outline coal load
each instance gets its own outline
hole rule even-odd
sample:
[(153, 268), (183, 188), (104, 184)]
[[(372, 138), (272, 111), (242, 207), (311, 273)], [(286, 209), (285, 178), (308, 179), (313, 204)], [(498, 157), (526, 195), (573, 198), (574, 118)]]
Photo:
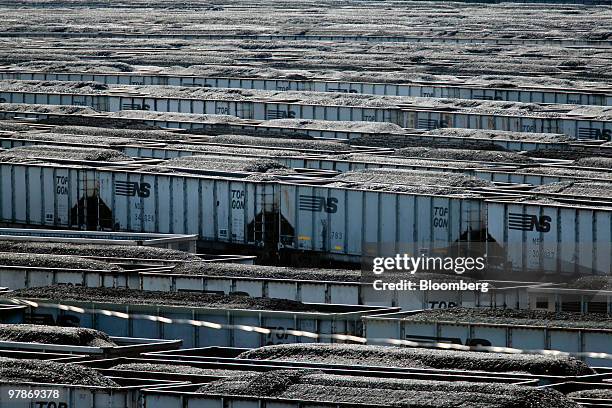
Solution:
[(57, 301), (96, 302), (111, 303), (121, 305), (145, 305), (188, 306), (219, 309), (243, 309), (303, 312), (317, 312), (312, 306), (299, 302), (279, 299), (229, 295), (221, 295), (205, 293), (143, 291), (134, 289), (118, 288), (109, 288), (99, 287), (95, 288), (61, 285), (49, 286), (16, 290), (4, 295), (5, 297), (31, 299), (43, 299)]
[(25, 241), (0, 240), (0, 252), (59, 255), (84, 256), (110, 258), (108, 259), (119, 258), (151, 259), (172, 260), (199, 260), (200, 258), (193, 254), (177, 250), (144, 246), (116, 245), (84, 244)]
[(217, 153), (231, 155), (250, 155), (276, 157), (293, 156), (297, 156), (301, 155), (301, 152), (297, 150), (281, 149), (276, 149), (273, 147), (257, 147), (255, 146), (249, 147), (218, 145), (175, 144), (171, 145), (173, 149), (187, 150), (195, 152), (194, 154), (198, 154), (209, 153), (213, 154)]
[(392, 165), (405, 166), (431, 167), (459, 169), (468, 169), (490, 167), (485, 164), (480, 164), (472, 162), (435, 159), (398, 157), (390, 157), (375, 155), (360, 153), (352, 153), (336, 156), (329, 157), (336, 160), (341, 160), (356, 161), (368, 163), (376, 163)]
[(345, 172), (334, 177), (331, 180), (339, 182), (356, 183), (374, 183), (425, 186), (423, 185), (436, 186), (459, 187), (469, 188), (488, 187), (492, 187), (494, 183), (481, 179), (463, 174), (444, 172), (432, 171), (389, 169), (365, 169), (363, 170), (351, 171)]
[[(362, 273), (358, 270), (335, 269), (296, 268), (271, 266), (263, 265), (246, 265), (230, 263), (190, 262), (174, 267), (171, 273), (176, 274), (251, 278), (278, 279), (288, 279), (306, 281), (360, 282), (362, 279)], [(411, 281), (417, 281), (421, 279), (430, 279), (439, 282), (453, 282), (461, 280), (468, 282), (473, 282), (471, 278), (454, 274), (419, 273), (418, 276), (407, 273), (396, 272), (403, 279)]]
[(187, 136), (183, 135), (179, 133), (160, 130), (119, 129), (83, 126), (59, 126), (54, 129), (54, 132), (65, 134), (84, 135), (92, 136), (122, 138), (134, 140), (138, 140), (175, 141), (187, 140)]
[(265, 173), (255, 173), (251, 174), (244, 178), (245, 181), (260, 182), (275, 182), (282, 181), (282, 176), (287, 175), (287, 173), (277, 172), (269, 172)]
[[(400, 105), (408, 105), (415, 109), (427, 108), (437, 110), (452, 110), (461, 113), (499, 115), (523, 115), (527, 114), (531, 117), (556, 118), (565, 116), (563, 112), (552, 111), (545, 106), (532, 103), (497, 101), (483, 101), (456, 99), (409, 97), (321, 92), (287, 91), (272, 91), (202, 87), (160, 86), (123, 86), (122, 91), (128, 95), (130, 91), (145, 94), (150, 97), (175, 98), (190, 98), (203, 100), (250, 101), (272, 100), (279, 103), (298, 103), (323, 106), (348, 106), (370, 108), (396, 108)], [(42, 92), (109, 95), (107, 85), (91, 82), (49, 81), (27, 81), (1, 80), (0, 89), (10, 92)], [(605, 121), (612, 116), (603, 107), (589, 107), (593, 116)], [(570, 111), (576, 105), (565, 105), (563, 109)]]
[(118, 146), (131, 143), (133, 140), (117, 137), (109, 137), (103, 138), (99, 136), (73, 135), (68, 134), (46, 133), (21, 133), (15, 138), (35, 141), (59, 143), (68, 143), (104, 146)]
[(525, 156), (537, 158), (557, 159), (566, 160), (576, 160), (583, 157), (591, 156), (592, 154), (584, 152), (570, 146), (571, 147), (551, 148), (539, 149), (533, 150), (529, 150), (524, 153)]
[(99, 148), (67, 147), (52, 145), (39, 145), (35, 146), (28, 146), (16, 147), (0, 153), (0, 162), (26, 162), (39, 159), (50, 160), (90, 161), (113, 162), (119, 162), (132, 161), (132, 159), (123, 153), (116, 150)]
[(612, 328), (612, 318), (605, 314), (591, 313), (583, 314), (572, 312), (554, 312), (534, 310), (493, 309), (456, 307), (447, 309), (426, 310), (404, 317), (404, 320), (419, 322), (432, 322), (439, 321), (460, 323), (480, 323), (503, 324), (515, 326), (524, 325), (546, 327), (608, 329)]
[(489, 130), (474, 129), (454, 128), (442, 128), (429, 131), (426, 134), (434, 135), (481, 139), (493, 139), (534, 142), (562, 143), (572, 141), (573, 139), (567, 136), (560, 134), (538, 133)]
[(189, 129), (185, 129), (185, 134), (192, 135), (197, 135), (198, 140), (202, 140), (203, 137), (207, 137), (212, 138), (216, 136), (233, 135), (238, 135), (262, 138), (299, 140), (318, 140), (303, 131), (285, 128), (277, 128), (271, 129), (255, 125), (249, 120), (245, 120), (247, 127), (242, 127), (238, 130), (234, 129), (232, 125), (241, 125), (241, 123), (231, 124), (233, 123), (212, 123), (205, 127), (197, 127)]
[(121, 267), (104, 262), (75, 256), (24, 253), (12, 253), (0, 252), (0, 266), (32, 267), (43, 268), (68, 269), (95, 270), (111, 270), (120, 271)]
[(434, 149), (423, 147), (410, 147), (401, 149), (395, 151), (395, 154), (406, 157), (431, 158), (437, 159), (460, 160), (468, 160), (474, 162), (488, 162), (517, 163), (522, 164), (531, 162), (531, 159), (520, 154), (511, 152), (490, 151), (461, 149), (448, 149), (442, 148)]
[(346, 144), (333, 141), (327, 141), (317, 140), (313, 138), (309, 139), (293, 139), (282, 137), (262, 137), (254, 136), (232, 135), (219, 135), (211, 138), (210, 141), (214, 143), (259, 146), (263, 146), (301, 150), (343, 151), (349, 150)]
[(578, 160), (574, 163), (578, 166), (589, 167), (601, 168), (612, 169), (612, 158), (608, 157), (586, 157)]
[(282, 267), (259, 265), (246, 265), (229, 263), (189, 262), (175, 267), (171, 273), (178, 274), (237, 277), (256, 278), (281, 279), (329, 281), (352, 282), (358, 282), (362, 276), (359, 270), (329, 269), (301, 268)]
[(109, 89), (108, 85), (102, 83), (86, 81), (60, 81), (14, 80), (1, 80), (0, 85), (5, 90), (15, 92), (29, 92), (37, 90), (38, 91), (60, 93), (68, 93), (85, 94), (100, 93)]
[(6, 341), (66, 345), (109, 348), (118, 346), (106, 333), (94, 329), (38, 325), (26, 324), (0, 324), (0, 341)]
[(327, 187), (333, 187), (355, 189), (377, 191), (414, 194), (437, 195), (451, 196), (459, 198), (478, 198), (482, 195), (462, 190), (454, 189), (450, 187), (422, 186), (396, 185), (392, 184), (353, 182), (339, 182), (326, 184)]
[(612, 276), (585, 276), (578, 279), (574, 281), (569, 283), (567, 286), (574, 289), (593, 290), (599, 290), (612, 291)]
[(0, 383), (7, 384), (15, 384), (27, 382), (43, 383), (57, 385), (61, 384), (106, 387), (120, 387), (117, 383), (101, 374), (93, 369), (75, 364), (63, 363), (48, 361), (21, 359), (15, 359), (0, 357)]
[(538, 186), (531, 190), (532, 192), (554, 194), (561, 194), (582, 197), (612, 197), (612, 183), (592, 182), (586, 182), (568, 181), (566, 182), (561, 182), (545, 184)]
[(289, 174), (293, 172), (286, 166), (272, 159), (258, 158), (234, 157), (208, 155), (204, 156), (187, 156), (174, 158), (167, 161), (162, 165), (153, 167), (170, 168), (180, 168), (209, 171), (236, 172), (269, 173), (282, 174)]
[(101, 128), (107, 128), (116, 130), (121, 129), (126, 129), (144, 131), (158, 131), (162, 130), (160, 127), (147, 124), (137, 120), (124, 120), (113, 118), (98, 113), (95, 115), (81, 115), (77, 114), (51, 115), (43, 119), (39, 119), (37, 122), (41, 124), (45, 124), (57, 126), (81, 126)]
[(88, 115), (93, 114), (97, 114), (98, 112), (89, 107), (69, 105), (55, 105), (33, 104), (16, 104), (0, 103), (0, 110), (3, 111), (17, 112), (61, 114)]
[(522, 169), (519, 172), (531, 174), (537, 174), (553, 176), (572, 177), (578, 178), (599, 179), (612, 180), (612, 172), (608, 173), (594, 170), (587, 170), (566, 168), (554, 167), (535, 167)]
[(195, 392), (217, 395), (237, 395), (309, 401), (325, 401), (335, 403), (369, 404), (382, 407), (387, 406), (413, 408), (572, 408), (577, 406), (557, 391), (515, 385), (460, 382), (452, 382), (386, 378), (379, 378), (324, 374), (305, 370), (280, 370), (261, 373), (254, 373), (217, 380), (201, 387)]
[(134, 67), (124, 63), (105, 61), (106, 62), (94, 61), (31, 61), (14, 65), (16, 67), (28, 70), (43, 70), (49, 72), (123, 72), (134, 72)]
[(380, 147), (398, 149), (410, 147), (421, 147), (455, 149), (469, 149), (483, 151), (506, 151), (503, 147), (489, 140), (481, 139), (472, 139), (474, 140), (464, 139), (448, 140), (432, 138), (422, 138), (418, 135), (404, 134), (363, 134), (362, 136), (348, 140), (350, 145), (361, 146)]
[(244, 120), (235, 116), (227, 115), (205, 114), (196, 114), (172, 112), (161, 112), (137, 110), (120, 110), (122, 111), (108, 113), (108, 117), (150, 120), (171, 121), (182, 121), (215, 124), (228, 124), (245, 122)]
[(127, 363), (125, 364), (120, 364), (110, 367), (114, 370), (142, 371), (149, 372), (172, 373), (186, 375), (194, 375), (217, 376), (224, 377), (229, 376), (242, 375), (250, 372), (249, 371), (241, 370), (206, 368), (193, 367), (188, 365), (160, 364), (156, 363)]
[(566, 394), (568, 398), (573, 398), (603, 399), (612, 400), (612, 388), (596, 388), (594, 389), (577, 391)]
[(413, 348), (346, 344), (316, 344), (287, 344), (263, 347), (241, 353), (237, 358), (244, 359), (286, 361), (307, 361), (312, 363), (385, 367), (420, 368), (428, 368), (446, 370), (456, 370), (479, 371), (507, 373), (522, 372), (537, 375), (550, 375), (569, 376), (593, 374), (592, 370), (583, 362), (572, 357), (522, 354), (507, 354)]
[(297, 129), (308, 129), (325, 130), (351, 132), (376, 133), (404, 133), (404, 129), (397, 125), (392, 123), (378, 122), (354, 121), (331, 121), (302, 119), (276, 119), (262, 122), (260, 126), (279, 127)]
[(0, 131), (13, 131), (17, 132), (26, 131), (30, 130), (30, 127), (26, 125), (21, 124), (12, 122), (0, 121)]

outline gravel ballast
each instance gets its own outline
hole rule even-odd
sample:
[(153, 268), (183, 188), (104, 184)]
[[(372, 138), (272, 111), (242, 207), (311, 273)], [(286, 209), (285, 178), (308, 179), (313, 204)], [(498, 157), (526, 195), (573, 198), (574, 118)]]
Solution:
[(181, 251), (169, 249), (144, 246), (114, 245), (63, 243), (2, 240), (0, 238), (0, 252), (60, 255), (83, 256), (102, 257), (107, 258), (111, 261), (115, 258), (153, 259), (172, 260), (197, 260), (201, 259), (194, 254)]
[(27, 253), (0, 252), (0, 266), (34, 267), (43, 268), (91, 270), (113, 270), (120, 271), (120, 267), (105, 262), (74, 256)]
[(66, 345), (96, 347), (115, 347), (118, 345), (111, 340), (109, 336), (105, 333), (97, 330), (84, 328), (21, 324), (0, 324), (0, 340), (7, 341)]
[(520, 372), (538, 375), (548, 375), (569, 376), (593, 374), (592, 370), (583, 362), (572, 357), (518, 354), (491, 353), (445, 350), (348, 344), (313, 344), (287, 344), (263, 347), (241, 353), (237, 358), (244, 359), (285, 361), (306, 361), (312, 363), (385, 367), (422, 368), (514, 373)]
[(306, 312), (317, 312), (313, 307), (300, 302), (280, 299), (227, 295), (220, 295), (204, 293), (182, 292), (168, 292), (146, 291), (122, 288), (90, 288), (61, 285), (50, 286), (17, 290), (4, 294), (4, 297), (15, 298), (31, 298), (58, 301), (97, 302), (112, 303), (120, 305), (187, 306), (220, 309), (243, 309)]
[(280, 370), (261, 373), (254, 373), (222, 379), (202, 386), (197, 392), (208, 394), (235, 395), (316, 401), (371, 404), (383, 407), (387, 406), (413, 408), (565, 408), (577, 406), (557, 391), (523, 386), (462, 382), (451, 382), (402, 379), (390, 379), (334, 375), (295, 370)]
[(57, 385), (62, 384), (107, 387), (120, 387), (117, 383), (94, 370), (90, 368), (74, 364), (35, 360), (23, 359), (15, 359), (0, 357), (0, 383), (16, 384), (26, 382), (44, 383)]
[(511, 325), (517, 326), (522, 325), (545, 327), (608, 329), (612, 329), (612, 318), (604, 314), (589, 313), (585, 314), (570, 312), (552, 312), (537, 310), (491, 309), (479, 308), (469, 308), (457, 307), (445, 309), (426, 310), (404, 317), (404, 320), (419, 322), (434, 322), (438, 321), (462, 323), (485, 323)]

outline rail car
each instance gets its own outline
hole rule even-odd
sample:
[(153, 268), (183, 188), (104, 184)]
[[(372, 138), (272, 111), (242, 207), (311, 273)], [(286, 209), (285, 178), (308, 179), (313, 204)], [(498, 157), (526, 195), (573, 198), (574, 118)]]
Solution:
[(249, 100), (200, 99), (196, 98), (164, 96), (160, 97), (144, 94), (140, 90), (136, 94), (120, 90), (109, 91), (94, 94), (66, 93), (28, 91), (0, 91), (0, 102), (34, 104), (87, 106), (102, 112), (117, 112), (123, 110), (147, 110), (161, 112), (232, 115), (244, 119), (266, 120), (287, 118), (338, 121), (357, 121), (393, 123), (403, 128), (409, 128), (429, 130), (448, 127), (457, 128), (496, 130), (520, 132), (564, 134), (576, 139), (612, 140), (612, 120), (601, 120), (586, 116), (564, 116), (562, 111), (552, 111), (556, 116), (543, 117), (531, 116), (522, 112), (513, 114), (494, 114), (451, 108), (439, 109), (406, 104), (386, 107), (362, 106), (323, 105), (300, 101), (282, 101), (253, 98)]
[[(200, 241), (219, 245), (244, 245), (276, 254), (278, 251), (307, 253), (329, 259), (360, 263), (362, 257), (374, 253), (397, 252), (404, 245), (418, 245), (421, 251), (447, 248), (458, 242), (479, 242), (477, 237), (488, 231), (499, 244), (515, 245), (527, 235), (502, 233), (513, 225), (505, 214), (492, 214), (499, 207), (503, 209), (511, 205), (489, 201), (520, 198), (520, 193), (510, 194), (506, 189), (491, 189), (490, 191), (449, 188), (447, 194), (409, 193), (328, 186), (331, 180), (288, 176), (281, 180), (257, 181), (248, 178), (248, 174), (223, 174), (218, 172), (195, 172), (200, 174), (143, 172), (128, 168), (95, 168), (52, 164), (0, 163), (0, 220), (8, 224), (26, 224), (58, 228), (197, 234)], [(610, 233), (595, 225), (611, 225), (609, 199), (602, 198), (600, 206), (594, 209), (584, 208), (584, 203), (563, 204), (567, 208), (560, 218), (555, 216), (554, 221), (564, 220), (567, 214), (580, 213), (580, 242), (590, 237), (603, 244)], [(556, 210), (557, 205), (541, 204), (535, 208), (536, 224), (526, 224), (534, 235), (528, 239), (540, 239), (545, 250), (549, 245), (539, 220), (553, 217), (547, 213)], [(555, 238), (554, 246), (573, 245), (578, 235), (556, 224), (550, 235)], [(596, 263), (590, 266), (598, 270), (610, 270), (610, 255), (605, 255), (606, 248), (597, 249)], [(547, 260), (533, 265), (548, 273), (568, 272), (556, 261)], [(521, 270), (525, 263), (534, 264), (527, 254), (510, 252), (525, 262), (511, 262), (512, 269)]]
[[(350, 35), (339, 35), (323, 34), (319, 35), (261, 34), (243, 34), (175, 33), (133, 33), (111, 32), (46, 32), (42, 31), (32, 32), (23, 31), (15, 32), (6, 31), (0, 33), (0, 37), (10, 38), (17, 37), (48, 38), (110, 38), (133, 39), (176, 39), (191, 40), (206, 39), (221, 40), (225, 39), (271, 41), (316, 41), (353, 42), (396, 42), (419, 43), (433, 42), (455, 44), (476, 44), (483, 43), (504, 45), (508, 44), (529, 45), (535, 44), (567, 46), (584, 46), (609, 47), (612, 41), (606, 40), (574, 39), (564, 38), (503, 38), (479, 37), (475, 38), (410, 36)], [(598, 0), (597, 4), (610, 4), (610, 0)], [(592, 0), (588, 0), (588, 4), (593, 4)]]
[[(353, 146), (352, 156), (337, 158), (332, 155), (315, 153), (326, 151), (308, 150), (309, 154), (300, 154), (288, 155), (285, 148), (278, 148), (281, 155), (274, 154), (277, 148), (268, 146), (224, 144), (194, 141), (182, 144), (181, 148), (165, 142), (142, 141), (141, 144), (105, 145), (101, 138), (99, 147), (116, 149), (131, 157), (137, 158), (144, 164), (153, 164), (158, 163), (147, 159), (165, 160), (179, 157), (196, 156), (219, 156), (254, 158), (270, 158), (290, 168), (307, 169), (313, 175), (312, 171), (325, 171), (320, 176), (331, 177), (336, 172), (342, 172), (366, 169), (389, 169), (434, 171), (460, 173), (476, 177), (499, 184), (520, 184), (540, 185), (548, 183), (567, 181), (587, 181), (610, 182), (609, 170), (584, 167), (575, 167), (576, 172), (564, 173), (552, 173), (547, 170), (568, 168), (570, 161), (564, 160), (534, 160), (530, 163), (471, 161), (434, 158), (414, 158), (390, 155), (392, 149), (382, 149)], [(23, 146), (60, 146), (93, 147), (73, 142), (68, 143), (46, 140), (23, 139), (16, 134), (5, 137), (0, 136), (0, 147), (8, 149)], [(253, 152), (245, 153), (222, 150), (227, 147), (242, 148), (252, 148)], [(53, 159), (54, 162), (72, 164), (71, 161)], [(200, 146), (210, 150), (199, 150)], [(83, 163), (91, 166), (96, 163)], [(46, 161), (50, 160), (40, 156)]]
[[(482, 321), (478, 319), (454, 319), (450, 316), (431, 317), (428, 321), (418, 319), (418, 315), (428, 311), (413, 311), (363, 317), (365, 336), (369, 338), (381, 337), (408, 340), (449, 342), (457, 344), (486, 345), (515, 348), (527, 350), (556, 350), (568, 352), (606, 352), (612, 339), (612, 330), (608, 327), (604, 329), (605, 322), (587, 322), (564, 326), (541, 320), (522, 318), (493, 321)], [(612, 360), (587, 357), (583, 359), (589, 364), (596, 364), (608, 367), (612, 365)]]
[(93, 81), (111, 85), (159, 85), (228, 88), (255, 89), (257, 90), (333, 92), (399, 96), (449, 98), (506, 101), (530, 103), (597, 105), (612, 106), (612, 93), (602, 89), (565, 89), (525, 87), (495, 88), (465, 84), (444, 84), (440, 82), (394, 83), (384, 83), (341, 81), (332, 81), (319, 79), (296, 80), (281, 78), (205, 77), (194, 75), (156, 74), (144, 72), (48, 72), (11, 69), (0, 70), (0, 79), (59, 81)]
[[(254, 121), (250, 123), (226, 123), (222, 124), (195, 120), (196, 119), (175, 120), (144, 118), (114, 117), (107, 118), (120, 123), (133, 124), (143, 124), (168, 129), (199, 130), (206, 133), (215, 134), (244, 134), (251, 135), (284, 134), (288, 137), (304, 135), (315, 138), (341, 140), (350, 140), (377, 136), (381, 138), (405, 136), (418, 141), (441, 143), (450, 143), (456, 146), (463, 144), (472, 146), (479, 143), (496, 145), (511, 151), (523, 151), (557, 149), (569, 149), (569, 142), (521, 139), (517, 140), (502, 138), (504, 137), (486, 139), (480, 138), (440, 135), (432, 134), (412, 129), (405, 129), (399, 133), (354, 131), (350, 130), (338, 130), (265, 125), (260, 122)], [(98, 115), (84, 115), (0, 110), (0, 119), (26, 121), (33, 119), (37, 121), (61, 123), (70, 123), (76, 120), (86, 123), (94, 124), (106, 117)]]

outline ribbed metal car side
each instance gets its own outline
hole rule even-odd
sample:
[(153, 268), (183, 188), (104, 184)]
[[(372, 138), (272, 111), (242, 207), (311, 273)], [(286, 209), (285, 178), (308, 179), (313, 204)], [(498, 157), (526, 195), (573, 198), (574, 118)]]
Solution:
[[(43, 299), (29, 299), (39, 303), (39, 307), (31, 310), (30, 313), (50, 316), (56, 320), (61, 315), (63, 320), (67, 318), (81, 327), (92, 328), (103, 331), (112, 336), (125, 337), (135, 336), (160, 339), (181, 339), (184, 347), (226, 346), (237, 347), (261, 347), (266, 345), (317, 341), (326, 343), (339, 341), (324, 336), (334, 333), (357, 335), (361, 335), (361, 317), (368, 314), (375, 314), (397, 312), (399, 308), (325, 304), (305, 304), (311, 307), (311, 311), (305, 312), (262, 309), (236, 309), (208, 306), (192, 306), (165, 304), (132, 304), (105, 302), (63, 300), (61, 304), (86, 309), (81, 313), (60, 310), (56, 307), (44, 305), (53, 302)], [(183, 319), (187, 321), (202, 321), (220, 324), (265, 327), (276, 331), (268, 334), (254, 331), (220, 328), (195, 324), (168, 324), (161, 321), (151, 320), (143, 316), (157, 316), (168, 319)], [(301, 337), (291, 334), (290, 330), (304, 331), (324, 335), (317, 339), (310, 337)], [(106, 310), (125, 314), (125, 318), (94, 312), (101, 310)]]
[(200, 239), (237, 243), (252, 243), (265, 241), (264, 225), (274, 219), (274, 207), (275, 187), (272, 183), (254, 182), (222, 177), (207, 177), (191, 175), (140, 173), (100, 168), (96, 169), (65, 165), (2, 163), (0, 167), (0, 219), (7, 224), (26, 224), (58, 227), (87, 228), (137, 232), (183, 233), (200, 235)]
[(599, 274), (608, 275), (612, 269), (612, 250), (610, 246), (612, 239), (612, 207), (598, 207), (576, 206), (551, 203), (533, 203), (492, 201), (487, 202), (487, 229), (490, 236), (501, 249), (511, 270), (517, 271), (570, 276), (574, 274), (585, 275)]
[(244, 119), (266, 120), (287, 118), (344, 121), (390, 122), (405, 128), (423, 129), (427, 130), (450, 127), (540, 133), (561, 133), (577, 139), (609, 140), (612, 136), (612, 120), (594, 120), (589, 117), (543, 117), (520, 115), (502, 115), (461, 111), (441, 111), (426, 108), (401, 106), (373, 107), (329, 105), (317, 105), (302, 101), (285, 103), (265, 100), (228, 100), (167, 97), (135, 96), (127, 94), (85, 94), (3, 91), (0, 96), (6, 103), (44, 104), (88, 106), (100, 111), (143, 110), (150, 111), (232, 115)]
[[(61, 268), (49, 268), (25, 266), (12, 266), (0, 265), (0, 286), (13, 290), (59, 284), (76, 285), (90, 287), (128, 287), (130, 279), (129, 273), (124, 271), (71, 269)], [(132, 279), (137, 282), (137, 277)]]
[(427, 195), (292, 184), (282, 183), (280, 187), (280, 213), (285, 224), (281, 226), (281, 245), (285, 248), (307, 251), (323, 252), (359, 261), (361, 256), (386, 253), (401, 253), (404, 246), (416, 246), (421, 249), (447, 248), (454, 242), (467, 238), (469, 234), (484, 229), (484, 204), (482, 199), (460, 197)]
[(519, 87), (515, 89), (501, 88), (488, 88), (477, 85), (469, 85), (445, 84), (437, 82), (413, 84), (409, 83), (385, 83), (342, 81), (329, 81), (321, 79), (307, 79), (301, 80), (266, 78), (230, 77), (206, 77), (195, 75), (163, 74), (148, 74), (136, 72), (115, 72), (111, 73), (101, 72), (92, 73), (86, 72), (75, 72), (67, 73), (9, 69), (0, 71), (0, 80), (12, 79), (23, 80), (67, 81), (95, 81), (111, 85), (159, 85), (248, 89), (279, 91), (301, 91), (332, 92), (400, 96), (450, 98), (486, 100), (502, 100), (529, 103), (549, 103), (595, 105), (609, 105), (612, 96), (604, 91), (595, 89), (558, 89)]
[(86, 224), (85, 210), (87, 206), (87, 198), (95, 190), (95, 176), (94, 171), (74, 166), (57, 166), (41, 164), (0, 163), (0, 217), (2, 222), (10, 224), (26, 224), (55, 227), (77, 227)]
[[(523, 325), (515, 320), (511, 323), (483, 323), (476, 320), (468, 322), (446, 321), (442, 318), (416, 321), (406, 317), (416, 312), (394, 313), (385, 315), (365, 316), (363, 320), (364, 324), (364, 335), (368, 338), (385, 338), (411, 340), (426, 342), (430, 341), (451, 342), (456, 344), (473, 345), (485, 345), (515, 348), (529, 350), (558, 350), (568, 352), (607, 352), (612, 338), (612, 329), (581, 327), (556, 327), (543, 320), (540, 325), (528, 324)], [(595, 366), (612, 366), (612, 359), (585, 358), (586, 363)]]

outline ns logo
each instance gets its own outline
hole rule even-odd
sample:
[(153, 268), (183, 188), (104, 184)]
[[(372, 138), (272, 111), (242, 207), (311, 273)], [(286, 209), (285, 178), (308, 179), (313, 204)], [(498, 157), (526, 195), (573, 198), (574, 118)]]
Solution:
[(133, 197), (137, 196), (143, 198), (147, 198), (150, 196), (151, 184), (144, 182), (140, 183), (136, 182), (119, 181), (115, 181), (114, 190), (116, 195), (124, 196)]
[(336, 213), (338, 209), (337, 204), (339, 199), (331, 197), (327, 198), (318, 196), (300, 195), (299, 198), (299, 209), (303, 211), (317, 212)]
[(551, 217), (545, 215), (541, 216), (525, 214), (515, 213), (509, 213), (509, 219), (508, 221), (509, 229), (513, 230), (530, 231), (534, 231), (534, 229), (538, 232), (546, 233), (550, 231), (551, 227)]

